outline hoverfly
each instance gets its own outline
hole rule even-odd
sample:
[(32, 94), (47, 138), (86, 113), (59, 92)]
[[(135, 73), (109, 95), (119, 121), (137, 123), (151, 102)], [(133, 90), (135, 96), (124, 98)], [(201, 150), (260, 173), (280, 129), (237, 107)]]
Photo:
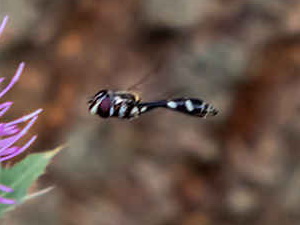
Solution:
[(164, 108), (183, 113), (188, 115), (206, 118), (208, 116), (216, 116), (219, 111), (210, 104), (200, 99), (194, 98), (178, 98), (166, 100), (162, 100), (149, 102), (143, 102), (139, 96), (132, 92), (123, 91), (101, 90), (93, 96), (88, 102), (89, 106), (89, 110), (91, 114), (97, 115), (103, 118), (116, 117), (122, 119), (129, 119), (136, 118), (142, 114), (143, 114), (157, 108)]

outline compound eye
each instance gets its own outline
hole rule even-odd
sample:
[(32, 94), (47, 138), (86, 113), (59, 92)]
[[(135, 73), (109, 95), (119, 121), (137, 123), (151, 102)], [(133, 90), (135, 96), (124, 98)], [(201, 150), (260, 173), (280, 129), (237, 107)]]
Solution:
[(103, 113), (101, 112), (103, 111), (105, 112), (110, 106), (110, 98), (108, 94), (107, 90), (102, 90), (95, 94), (94, 96), (91, 100), (90, 99), (88, 103), (89, 105), (89, 110), (91, 114), (97, 114), (101, 116), (102, 116)]
[(109, 97), (104, 97), (106, 98), (102, 99), (101, 103), (99, 105), (99, 109), (103, 112), (101, 113), (105, 114), (109, 113), (111, 106), (111, 101)]
[(95, 99), (90, 105), (89, 109), (91, 114), (98, 115), (105, 118), (108, 117), (109, 117), (111, 105), (112, 105), (110, 97), (107, 95), (104, 96), (99, 98), (100, 97), (96, 97)]

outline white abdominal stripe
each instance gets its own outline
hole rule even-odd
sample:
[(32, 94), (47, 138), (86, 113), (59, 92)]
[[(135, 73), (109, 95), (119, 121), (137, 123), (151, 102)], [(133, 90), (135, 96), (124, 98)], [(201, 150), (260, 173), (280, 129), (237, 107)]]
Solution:
[(167, 102), (165, 106), (167, 108), (171, 109), (171, 110), (183, 113), (194, 116), (205, 117), (209, 115), (215, 115), (217, 114), (217, 110), (211, 105), (210, 104), (205, 102), (200, 99), (196, 99), (192, 98), (191, 99), (187, 98), (180, 98), (178, 99), (172, 99), (168, 101)]
[(127, 108), (128, 108), (126, 104), (122, 104), (120, 108), (119, 109), (119, 113), (118, 111), (119, 117), (123, 118), (124, 116), (125, 118), (125, 112), (126, 114)]
[(185, 102), (185, 106), (187, 110), (187, 111), (192, 112), (194, 109), (195, 108), (191, 100), (186, 100)]
[(176, 102), (172, 101), (168, 101), (167, 103), (167, 107), (172, 109), (176, 109), (178, 105), (177, 104)]

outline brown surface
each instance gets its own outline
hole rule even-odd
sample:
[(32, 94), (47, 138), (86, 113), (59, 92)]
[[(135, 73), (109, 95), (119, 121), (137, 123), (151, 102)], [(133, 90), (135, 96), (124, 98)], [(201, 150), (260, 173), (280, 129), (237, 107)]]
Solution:
[[(51, 193), (31, 202), (8, 215), (5, 222), (10, 225), (29, 224), (96, 225), (169, 225), (256, 224), (261, 225), (298, 224), (300, 219), (299, 172), (299, 144), (300, 49), (299, 22), (296, 18), (300, 10), (300, 3), (289, 1), (266, 1), (260, 4), (255, 1), (186, 1), (186, 11), (168, 14), (166, 10), (180, 11), (180, 4), (163, 3), (169, 0), (151, 1), (151, 7), (142, 1), (122, 0), (79, 1), (41, 1), (38, 7), (28, 4), (36, 14), (36, 20), (32, 19), (28, 24), (34, 24), (35, 29), (12, 29), (5, 36), (5, 47), (1, 61), (1, 73), (11, 73), (17, 61), (26, 60), (28, 66), (19, 84), (8, 97), (15, 99), (15, 106), (10, 118), (37, 107), (43, 107), (45, 111), (34, 128), (40, 137), (30, 151), (44, 151), (66, 141), (70, 147), (58, 155), (40, 183), (41, 187), (55, 185), (56, 189)], [(197, 96), (206, 99), (220, 109), (220, 116), (203, 120), (163, 110), (157, 110), (132, 121), (105, 120), (89, 115), (87, 111), (86, 99), (101, 88), (127, 89), (151, 71), (152, 75), (134, 89), (146, 100), (175, 96)], [(15, 20), (27, 21), (20, 14)]]

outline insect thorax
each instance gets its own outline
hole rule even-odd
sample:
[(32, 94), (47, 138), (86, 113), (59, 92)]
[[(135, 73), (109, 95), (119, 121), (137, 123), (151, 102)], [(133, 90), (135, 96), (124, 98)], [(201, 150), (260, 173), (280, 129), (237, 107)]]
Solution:
[(141, 99), (140, 98), (137, 94), (129, 92), (125, 92), (122, 91), (118, 92), (112, 92), (111, 98), (112, 100), (112, 105), (110, 111), (110, 116), (128, 119), (135, 117), (137, 117), (140, 113), (138, 106), (139, 103)]

